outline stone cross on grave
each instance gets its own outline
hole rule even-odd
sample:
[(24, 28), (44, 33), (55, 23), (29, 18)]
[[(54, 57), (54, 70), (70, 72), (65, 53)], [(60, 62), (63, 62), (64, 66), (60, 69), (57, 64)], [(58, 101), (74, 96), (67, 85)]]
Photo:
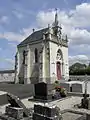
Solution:
[(88, 82), (87, 75), (85, 75), (85, 97), (87, 94), (87, 84)]

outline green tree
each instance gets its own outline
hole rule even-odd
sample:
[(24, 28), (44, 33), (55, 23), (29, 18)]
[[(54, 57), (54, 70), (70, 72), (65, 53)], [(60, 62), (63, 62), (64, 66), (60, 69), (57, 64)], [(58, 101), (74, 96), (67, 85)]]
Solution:
[(90, 75), (90, 67), (89, 65), (86, 69), (86, 74), (89, 75)]
[[(72, 75), (85, 75), (86, 74), (86, 70), (87, 66), (84, 64), (78, 63), (73, 64), (72, 66), (70, 66), (69, 70), (69, 74)], [(88, 70), (87, 69), (87, 71), (88, 71)]]

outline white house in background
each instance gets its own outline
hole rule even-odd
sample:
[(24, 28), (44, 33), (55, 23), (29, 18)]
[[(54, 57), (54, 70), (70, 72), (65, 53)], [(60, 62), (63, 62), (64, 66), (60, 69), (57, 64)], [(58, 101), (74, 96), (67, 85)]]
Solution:
[(68, 44), (67, 35), (66, 35), (63, 37), (61, 30), (62, 29), (58, 24), (58, 19), (57, 12), (56, 10), (55, 19), (55, 20), (52, 26), (48, 25), (48, 27), (40, 30), (39, 31), (35, 31), (33, 28), (33, 33), (29, 36), (17, 46), (16, 62), (15, 67), (15, 73), (16, 83), (35, 83), (43, 81), (43, 82), (52, 83), (56, 81), (57, 80), (61, 80), (63, 77), (66, 81), (66, 79), (69, 79), (69, 75), (68, 54)]

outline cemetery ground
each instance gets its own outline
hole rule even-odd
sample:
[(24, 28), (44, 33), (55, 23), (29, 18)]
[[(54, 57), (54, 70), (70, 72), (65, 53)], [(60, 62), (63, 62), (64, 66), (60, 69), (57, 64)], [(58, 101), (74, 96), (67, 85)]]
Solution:
[[(1, 84), (0, 85), (0, 91), (4, 91), (5, 92), (0, 92), (0, 113), (4, 113), (5, 111), (5, 109), (8, 104), (7, 96), (6, 95), (7, 92), (19, 97), (20, 98), (22, 103), (24, 104), (26, 108), (33, 108), (34, 104), (36, 103), (40, 103), (40, 101), (31, 101), (27, 99), (32, 99), (32, 97), (35, 93), (34, 92), (34, 88), (33, 84), (9, 84), (3, 83)], [(61, 111), (68, 110), (68, 111), (62, 114), (64, 119), (65, 120), (77, 120), (78, 118), (78, 117), (82, 117), (83, 114), (85, 113), (86, 113), (90, 114), (90, 110), (80, 109), (73, 109), (74, 105), (82, 103), (81, 102), (82, 97), (83, 99), (82, 94), (78, 93), (69, 93), (67, 97), (65, 98), (60, 99), (53, 101), (47, 103), (49, 107), (55, 105), (59, 106), (59, 107)], [(50, 84), (49, 85), (48, 89), (49, 88), (50, 91), (52, 88)], [(45, 105), (45, 103), (42, 103), (42, 105)], [(68, 115), (68, 119), (67, 118)], [(83, 112), (84, 110), (84, 113)], [(72, 116), (72, 119), (71, 118)], [(76, 118), (77, 116), (77, 119)]]
[[(17, 95), (22, 99), (21, 101), (25, 106), (27, 108), (33, 108), (34, 104), (36, 103), (40, 103), (40, 101), (32, 102), (34, 101), (28, 101), (29, 97), (30, 98), (32, 99), (33, 98), (29, 96), (32, 96), (34, 94), (34, 90), (33, 85), (24, 85), (26, 86), (22, 85), (16, 85), (15, 87), (12, 85), (2, 84), (1, 88), (0, 86), (1, 90), (3, 90), (9, 92), (15, 95)], [(80, 104), (81, 100), (82, 97), (74, 96), (76, 97), (72, 96), (68, 96), (70, 97), (59, 99), (54, 101), (48, 102), (48, 105), (49, 107), (55, 105), (59, 106), (62, 111), (65, 109), (68, 110), (66, 109), (71, 109), (76, 103), (79, 104)], [(64, 120), (69, 120), (69, 119), (68, 119), (67, 118), (67, 114), (70, 114), (68, 115), (69, 117), (70, 118), (71, 115), (72, 119), (71, 118), (70, 120), (74, 120), (73, 118), (76, 118), (76, 116), (79, 117), (83, 116), (81, 115), (77, 115), (74, 113), (67, 112), (64, 114), (63, 115)], [(5, 109), (8, 104), (8, 102), (4, 103), (3, 104), (5, 105), (1, 105), (0, 110), (1, 113), (4, 113), (5, 111)], [(48, 88), (51, 89), (51, 85), (50, 84)], [(5, 95), (3, 100), (4, 102), (5, 100)], [(28, 93), (27, 96), (24, 94)], [(43, 106), (45, 103), (42, 103)], [(1, 100), (0, 102), (1, 104)]]

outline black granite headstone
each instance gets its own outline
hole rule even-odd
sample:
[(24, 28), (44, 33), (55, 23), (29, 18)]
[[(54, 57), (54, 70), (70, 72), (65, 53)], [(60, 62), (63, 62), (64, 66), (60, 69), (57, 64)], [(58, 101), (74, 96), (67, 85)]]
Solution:
[(49, 85), (43, 82), (39, 83), (34, 85), (35, 94), (34, 98), (37, 99), (47, 100), (52, 98), (52, 94), (49, 87), (51, 87)]

